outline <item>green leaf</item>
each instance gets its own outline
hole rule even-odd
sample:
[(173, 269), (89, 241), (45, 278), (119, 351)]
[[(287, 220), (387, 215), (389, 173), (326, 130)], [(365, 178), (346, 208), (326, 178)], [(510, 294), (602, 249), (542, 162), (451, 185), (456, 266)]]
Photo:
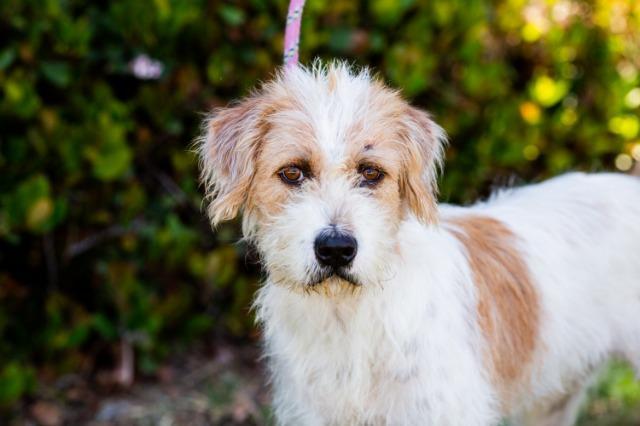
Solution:
[(46, 177), (42, 175), (36, 175), (27, 179), (19, 184), (14, 192), (9, 196), (6, 208), (9, 223), (14, 227), (23, 225), (32, 231), (43, 231), (45, 226), (54, 213), (54, 202), (51, 197), (50, 183)]
[(13, 62), (16, 56), (15, 51), (13, 48), (8, 48), (1, 51), (0, 52), (0, 71), (2, 71), (8, 68)]
[(35, 376), (31, 367), (24, 367), (16, 362), (11, 362), (4, 365), (0, 371), (0, 406), (5, 406), (14, 402), (26, 393), (33, 389), (35, 382)]
[(98, 313), (93, 316), (92, 323), (93, 327), (101, 336), (107, 340), (114, 340), (118, 335), (117, 328), (103, 313)]
[(114, 144), (104, 147), (93, 159), (93, 172), (94, 176), (101, 180), (106, 181), (114, 180), (120, 177), (129, 169), (132, 158), (132, 153), (128, 146), (124, 144)]
[(243, 10), (239, 8), (229, 5), (224, 5), (220, 7), (219, 12), (224, 21), (232, 26), (236, 26), (240, 25), (244, 23), (246, 18)]
[(569, 86), (568, 82), (560, 80), (556, 81), (549, 77), (544, 75), (535, 79), (532, 85), (531, 90), (532, 97), (541, 105), (545, 107), (553, 106), (565, 97), (569, 90)]
[(609, 120), (609, 129), (614, 133), (623, 137), (624, 138), (629, 140), (635, 138), (640, 132), (640, 120), (637, 115), (631, 114), (625, 114), (618, 116), (614, 117)]
[(68, 64), (63, 62), (43, 62), (40, 69), (45, 78), (55, 85), (59, 87), (64, 87), (68, 86), (71, 80), (71, 72), (70, 68)]

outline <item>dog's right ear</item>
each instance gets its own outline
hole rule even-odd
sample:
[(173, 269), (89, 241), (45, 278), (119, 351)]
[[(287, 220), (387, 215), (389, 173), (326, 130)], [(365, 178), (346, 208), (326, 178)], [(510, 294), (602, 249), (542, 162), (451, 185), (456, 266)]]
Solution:
[(205, 187), (206, 198), (209, 202), (208, 209), (209, 218), (214, 226), (222, 221), (233, 219), (246, 202), (255, 169), (255, 158), (260, 139), (264, 134), (261, 103), (257, 96), (253, 96), (232, 107), (217, 110), (212, 113), (205, 122), (203, 134), (199, 143), (199, 152), (201, 172), (201, 181)]

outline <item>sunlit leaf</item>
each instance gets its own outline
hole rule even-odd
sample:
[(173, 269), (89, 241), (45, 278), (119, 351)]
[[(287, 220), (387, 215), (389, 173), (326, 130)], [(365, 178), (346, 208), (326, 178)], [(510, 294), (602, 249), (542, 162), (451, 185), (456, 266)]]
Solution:
[(626, 114), (614, 117), (609, 120), (609, 128), (612, 132), (621, 136), (627, 139), (632, 139), (639, 135), (640, 129), (640, 118), (636, 115)]
[(544, 75), (535, 79), (531, 88), (531, 93), (534, 99), (541, 105), (545, 107), (549, 107), (554, 105), (564, 98), (564, 96), (568, 93), (569, 85), (566, 81), (556, 80)]

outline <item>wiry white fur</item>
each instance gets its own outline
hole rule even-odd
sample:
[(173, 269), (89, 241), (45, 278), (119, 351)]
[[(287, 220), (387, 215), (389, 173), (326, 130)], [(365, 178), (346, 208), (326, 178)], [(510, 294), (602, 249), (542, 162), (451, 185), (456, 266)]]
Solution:
[[(529, 268), (540, 300), (539, 340), (527, 380), (508, 411), (503, 408), (483, 356), (486, 343), (478, 324), (476, 288), (464, 248), (445, 225), (420, 223), (408, 213), (395, 228), (392, 213), (341, 174), (347, 143), (343, 130), (357, 117), (366, 116), (369, 74), (352, 74), (345, 65), (333, 65), (339, 76), (335, 90), (326, 91), (327, 69), (306, 70), (299, 68), (280, 78), (284, 88), (296, 94), (303, 117), (312, 117), (317, 142), (329, 160), (325, 176), (291, 198), (275, 218), (245, 215), (244, 232), (256, 243), (269, 275), (255, 302), (259, 320), (264, 329), (265, 346), (273, 381), (275, 414), (279, 424), (296, 425), (396, 424), (401, 425), (493, 425), (504, 417), (529, 425), (572, 425), (583, 387), (595, 368), (612, 356), (621, 356), (633, 363), (640, 373), (640, 196), (640, 179), (614, 174), (589, 175), (573, 173), (540, 184), (500, 192), (488, 201), (466, 208), (444, 205), (439, 208), (440, 224), (453, 217), (479, 214), (500, 220), (518, 236), (520, 252)], [(355, 292), (342, 291), (346, 285), (332, 278), (323, 291), (310, 291), (305, 285), (318, 270), (312, 246), (316, 235), (332, 223), (352, 233), (358, 241), (358, 252), (351, 271), (361, 285)], [(433, 179), (441, 143), (434, 147), (434, 163), (424, 172), (426, 179)], [(434, 126), (436, 139), (443, 137)]]
[(486, 424), (496, 419), (492, 391), (483, 372), (477, 331), (474, 325), (473, 288), (467, 270), (458, 268), (466, 261), (453, 238), (438, 228), (426, 228), (415, 221), (406, 221), (397, 238), (402, 242), (403, 249), (391, 264), (393, 268), (387, 278), (372, 288), (364, 288), (356, 294), (330, 298), (320, 294), (300, 295), (269, 282), (261, 289), (256, 302), (264, 328), (266, 347), (273, 373), (276, 411), (279, 422), (285, 424), (408, 424), (458, 425)]

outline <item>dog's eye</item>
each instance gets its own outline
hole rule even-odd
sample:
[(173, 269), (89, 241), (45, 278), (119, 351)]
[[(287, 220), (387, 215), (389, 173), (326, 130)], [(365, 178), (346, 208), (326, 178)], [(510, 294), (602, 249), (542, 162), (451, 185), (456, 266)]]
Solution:
[(299, 167), (293, 166), (287, 166), (280, 170), (278, 174), (283, 182), (292, 185), (298, 185), (303, 181), (305, 177), (303, 171)]
[(363, 183), (371, 185), (376, 183), (382, 179), (383, 175), (382, 171), (374, 167), (366, 166), (361, 169), (360, 172), (364, 179)]

